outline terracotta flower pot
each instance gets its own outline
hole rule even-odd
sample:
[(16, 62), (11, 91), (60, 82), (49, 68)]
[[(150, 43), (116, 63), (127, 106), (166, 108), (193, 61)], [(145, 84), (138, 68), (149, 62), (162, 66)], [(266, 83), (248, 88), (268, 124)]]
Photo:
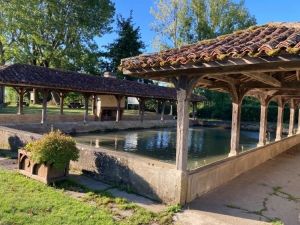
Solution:
[(51, 163), (50, 165), (46, 163), (42, 164), (38, 164), (33, 162), (30, 157), (30, 152), (28, 152), (22, 149), (21, 148), (18, 152), (18, 164), (19, 172), (24, 175), (47, 184), (52, 183), (56, 181), (65, 179), (67, 177), (69, 169), (69, 164), (65, 166), (64, 170), (60, 170), (56, 169)]

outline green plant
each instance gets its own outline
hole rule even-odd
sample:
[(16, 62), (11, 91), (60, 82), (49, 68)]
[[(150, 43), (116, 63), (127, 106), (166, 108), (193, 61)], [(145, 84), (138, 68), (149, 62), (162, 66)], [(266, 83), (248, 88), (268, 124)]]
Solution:
[(37, 163), (42, 163), (53, 164), (54, 167), (58, 169), (64, 169), (70, 160), (76, 161), (79, 157), (79, 150), (76, 146), (76, 144), (73, 138), (69, 136), (65, 135), (59, 131), (55, 131), (49, 133), (45, 135), (40, 139), (29, 143), (24, 147), (26, 151), (30, 152), (32, 160)]

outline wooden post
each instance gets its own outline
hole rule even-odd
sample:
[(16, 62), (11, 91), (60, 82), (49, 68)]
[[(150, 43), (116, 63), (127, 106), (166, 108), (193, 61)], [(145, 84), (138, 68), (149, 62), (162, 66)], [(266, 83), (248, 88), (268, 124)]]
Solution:
[(0, 108), (4, 105), (5, 101), (5, 86), (0, 86)]
[(60, 92), (59, 96), (60, 94), (60, 115), (63, 115), (64, 113), (64, 98), (65, 96), (63, 92)]
[(122, 96), (116, 95), (115, 96), (115, 97), (117, 101), (117, 109), (116, 118), (116, 122), (119, 122), (121, 119), (121, 104)]
[(300, 134), (300, 107), (298, 110), (298, 125), (297, 134)]
[(283, 119), (284, 105), (282, 98), (279, 98), (277, 102), (278, 104), (278, 110), (277, 121), (276, 136), (275, 141), (280, 141), (282, 138), (283, 123)]
[(89, 97), (91, 97), (87, 94), (84, 94), (84, 110), (85, 108), (84, 113), (84, 118), (83, 122), (86, 123), (87, 123), (88, 117), (88, 113), (89, 101)]
[(161, 121), (164, 121), (165, 108), (166, 102), (167, 101), (163, 101), (162, 106), (161, 117)]
[(232, 117), (231, 134), (230, 151), (228, 157), (235, 156), (239, 154), (240, 150), (239, 142), (240, 138), (240, 130), (241, 110), (242, 102), (245, 92), (245, 91), (238, 86), (233, 85), (229, 85), (229, 90), (231, 95), (232, 101)]
[(93, 98), (92, 101), (92, 111), (94, 118), (95, 122), (96, 121), (98, 120), (97, 111), (97, 95), (94, 94), (92, 98)]
[(259, 98), (261, 106), (260, 121), (259, 137), (259, 141), (257, 145), (258, 147), (263, 146), (266, 144), (267, 134), (267, 122), (268, 106), (271, 99), (271, 96), (265, 95), (260, 95)]
[(138, 102), (139, 100), (139, 109), (140, 121), (143, 122), (144, 118), (145, 104), (145, 99), (143, 98), (139, 98)]
[(240, 133), (240, 129), (241, 111), (241, 101), (233, 101), (232, 104), (232, 116), (231, 135), (231, 140), (229, 157), (238, 155), (238, 154), (240, 150), (239, 145)]
[(187, 169), (188, 152), (188, 148), (189, 120), (189, 113), (190, 99), (194, 86), (197, 82), (197, 79), (191, 79), (184, 76), (180, 76), (172, 80), (176, 88), (177, 96), (177, 128), (176, 151), (176, 169), (181, 172), (183, 176), (185, 176)]
[(289, 127), (288, 136), (292, 136), (293, 134), (294, 127), (295, 111), (295, 104), (293, 99), (291, 99), (290, 106), (290, 116)]
[(172, 116), (173, 114), (173, 103), (174, 102), (170, 101), (170, 111), (169, 115)]
[(49, 93), (48, 90), (43, 90), (42, 93), (43, 97), (42, 104), (42, 115), (41, 124), (45, 124), (45, 123), (47, 120), (47, 102)]
[(196, 120), (196, 112), (195, 107), (196, 109), (196, 104), (194, 101), (192, 104), (192, 114), (193, 120)]
[(18, 90), (17, 88), (18, 96), (19, 96), (18, 103), (18, 110), (17, 114), (19, 115), (23, 115), (24, 114), (23, 110), (24, 106), (23, 108), (24, 95), (25, 91), (24, 88), (19, 88)]

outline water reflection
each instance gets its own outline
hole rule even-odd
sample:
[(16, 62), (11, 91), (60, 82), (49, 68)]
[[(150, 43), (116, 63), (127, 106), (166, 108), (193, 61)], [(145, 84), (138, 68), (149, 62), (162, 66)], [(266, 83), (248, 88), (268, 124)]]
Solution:
[[(76, 136), (77, 141), (81, 143), (88, 144), (92, 146), (106, 148), (112, 150), (129, 152), (173, 163), (175, 163), (176, 153), (176, 128), (167, 128), (163, 129), (152, 129), (142, 130), (122, 131), (91, 134), (85, 134)], [(188, 142), (189, 149), (188, 162), (189, 168), (194, 168), (202, 166), (226, 157), (229, 152), (230, 140), (230, 130), (219, 128), (194, 127), (189, 129)], [(240, 138), (241, 147), (244, 151), (251, 148), (255, 147), (258, 141), (258, 133), (249, 131), (241, 131)]]

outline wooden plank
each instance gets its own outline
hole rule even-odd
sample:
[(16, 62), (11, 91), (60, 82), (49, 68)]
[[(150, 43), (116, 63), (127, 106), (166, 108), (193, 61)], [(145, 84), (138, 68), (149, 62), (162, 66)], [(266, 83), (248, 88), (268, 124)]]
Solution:
[(281, 82), (269, 75), (265, 73), (242, 73), (245, 75), (251, 78), (269, 85), (277, 87), (281, 87)]

